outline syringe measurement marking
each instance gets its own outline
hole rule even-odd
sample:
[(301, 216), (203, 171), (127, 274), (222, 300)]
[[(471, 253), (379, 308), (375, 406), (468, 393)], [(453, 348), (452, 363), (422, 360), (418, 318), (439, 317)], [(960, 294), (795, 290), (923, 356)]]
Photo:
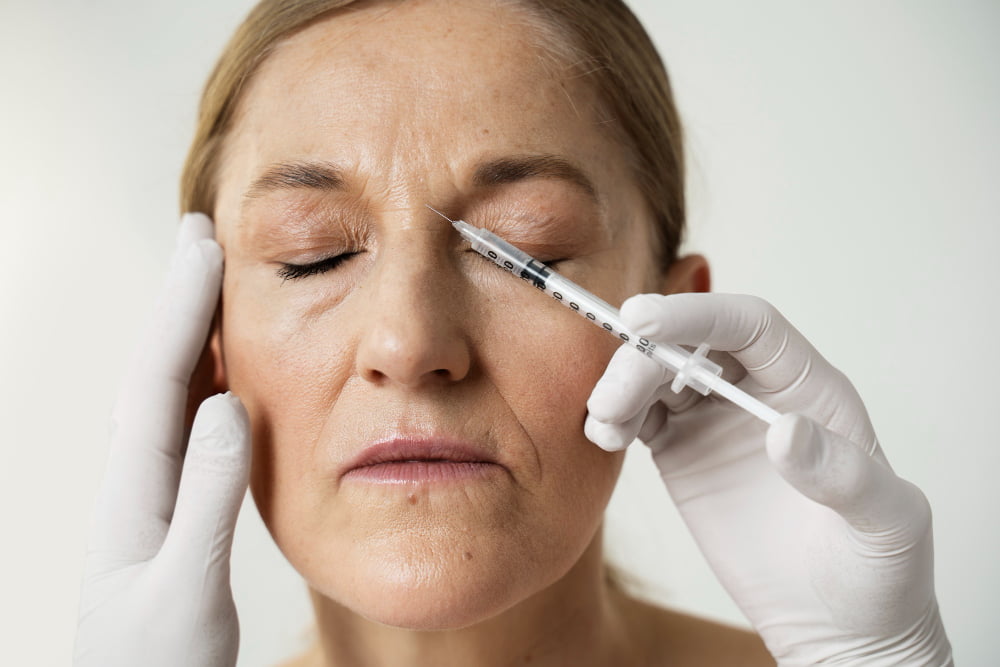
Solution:
[[(616, 309), (492, 233), (472, 226), (462, 220), (453, 220), (433, 209), (452, 224), (472, 245), (475, 250), (503, 268), (534, 285), (568, 307), (596, 324), (600, 313), (606, 314), (599, 320), (603, 329), (617, 335), (624, 342), (634, 346), (636, 350), (676, 373), (671, 389), (678, 391), (685, 385), (704, 395), (715, 392), (768, 424), (772, 424), (780, 417), (779, 413), (756, 398), (721, 378), (722, 367), (706, 358), (707, 346), (701, 345), (694, 353), (667, 342), (660, 347), (641, 336), (638, 343), (632, 342), (633, 336), (623, 329), (617, 331), (614, 323), (620, 323)], [(582, 308), (578, 302), (565, 300), (563, 291), (577, 295), (577, 299), (590, 304), (590, 309)], [(550, 280), (555, 281), (559, 289), (550, 288)]]
[[(590, 311), (582, 310), (578, 303), (571, 301), (566, 301), (561, 293), (548, 287), (548, 279), (551, 274), (547, 267), (533, 258), (520, 273), (516, 272), (516, 266), (508, 260), (503, 260), (501, 266), (513, 274), (530, 283), (542, 291), (550, 295), (557, 301), (568, 307), (572, 310), (592, 321), (597, 321), (597, 315)], [(638, 343), (634, 343), (634, 348), (648, 357), (652, 357), (656, 344), (641, 336)], [(606, 330), (617, 335), (623, 341), (627, 343), (632, 342), (630, 336), (626, 331), (617, 331), (611, 323), (601, 320), (601, 326)], [(488, 250), (486, 254), (492, 260), (496, 261), (498, 257), (494, 251)]]

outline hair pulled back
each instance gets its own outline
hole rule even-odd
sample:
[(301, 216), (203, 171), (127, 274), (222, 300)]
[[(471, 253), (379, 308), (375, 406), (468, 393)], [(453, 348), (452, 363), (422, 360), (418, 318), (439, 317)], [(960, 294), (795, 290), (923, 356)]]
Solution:
[[(675, 259), (685, 224), (684, 167), (681, 126), (666, 71), (652, 41), (637, 19), (621, 0), (512, 0), (512, 4), (525, 8), (548, 31), (564, 40), (551, 48), (559, 57), (572, 59), (564, 65), (578, 69), (592, 85), (610, 121), (609, 126), (625, 144), (637, 184), (653, 216), (655, 239), (662, 261), (666, 266)], [(200, 103), (195, 134), (181, 175), (181, 211), (199, 211), (214, 215), (217, 189), (217, 172), (227, 133), (231, 130), (236, 109), (256, 70), (280, 42), (310, 25), (338, 12), (373, 4), (364, 0), (263, 0), (254, 7), (227, 44), (207, 82)]]

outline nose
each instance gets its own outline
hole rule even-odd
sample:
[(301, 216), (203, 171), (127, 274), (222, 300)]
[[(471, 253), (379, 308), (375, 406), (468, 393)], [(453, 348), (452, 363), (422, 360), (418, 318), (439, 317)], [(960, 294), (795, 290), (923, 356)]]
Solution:
[(459, 283), (447, 260), (427, 244), (418, 242), (401, 244), (402, 251), (385, 251), (369, 280), (370, 293), (366, 296), (364, 321), (359, 323), (363, 328), (357, 350), (356, 371), (361, 378), (373, 384), (411, 387), (458, 382), (469, 374), (471, 360), (467, 324), (464, 320)]

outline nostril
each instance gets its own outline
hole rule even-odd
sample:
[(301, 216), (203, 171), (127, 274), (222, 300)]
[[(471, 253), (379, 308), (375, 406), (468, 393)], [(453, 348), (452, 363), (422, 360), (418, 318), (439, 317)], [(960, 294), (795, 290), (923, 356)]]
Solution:
[(471, 356), (466, 338), (458, 327), (438, 319), (425, 319), (419, 316), (424, 313), (402, 313), (398, 316), (380, 318), (359, 341), (355, 360), (358, 376), (373, 384), (391, 383), (412, 387), (431, 380), (436, 384), (445, 384), (461, 380), (468, 373)]
[(384, 373), (376, 369), (368, 369), (364, 374), (365, 379), (370, 382), (377, 383), (383, 381), (385, 377), (386, 377)]

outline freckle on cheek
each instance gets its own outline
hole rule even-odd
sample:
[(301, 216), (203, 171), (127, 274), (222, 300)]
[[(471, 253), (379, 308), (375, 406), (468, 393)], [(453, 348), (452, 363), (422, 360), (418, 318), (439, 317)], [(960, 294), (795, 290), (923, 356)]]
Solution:
[(473, 559), (473, 555), (471, 552), (467, 551), (463, 553), (463, 559), (467, 561), (471, 560)]

